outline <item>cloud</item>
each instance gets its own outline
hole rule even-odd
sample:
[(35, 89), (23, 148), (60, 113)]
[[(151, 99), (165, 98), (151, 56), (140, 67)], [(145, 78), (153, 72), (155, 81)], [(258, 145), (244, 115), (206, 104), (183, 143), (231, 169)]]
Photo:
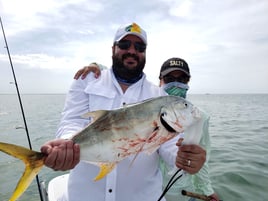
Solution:
[(182, 17), (189, 17), (191, 13), (191, 9), (193, 5), (193, 3), (192, 2), (188, 0), (183, 0), (185, 1), (175, 1), (171, 2), (174, 3), (172, 7), (170, 8), (169, 12), (171, 16)]
[[(267, 10), (268, 4), (267, 0), (260, 0), (256, 2), (249, 0), (230, 0), (222, 1), (202, 0), (198, 1), (188, 0), (177, 1), (173, 0), (155, 0), (154, 2), (138, 0), (134, 2), (127, 2), (122, 0), (116, 1), (75, 0), (41, 1), (27, 0), (23, 1), (15, 0), (2, 0), (1, 11), (9, 46), (15, 64), (18, 68), (33, 71), (38, 75), (38, 69), (44, 73), (48, 73), (50, 77), (49, 83), (57, 82), (56, 76), (52, 76), (53, 73), (66, 73), (70, 76), (79, 68), (93, 61), (99, 62), (108, 66), (111, 66), (111, 48), (114, 34), (119, 25), (135, 21), (147, 30), (148, 38), (147, 61), (145, 69), (148, 78), (158, 85), (158, 71), (162, 63), (170, 57), (178, 56), (184, 58), (189, 63), (192, 73), (191, 88), (190, 92), (199, 93), (214, 92), (235, 93), (246, 92), (244, 85), (250, 80), (259, 80), (251, 85), (249, 93), (259, 92), (268, 93), (267, 82), (268, 73), (266, 52), (268, 52), (268, 29), (266, 25), (268, 18)], [(0, 65), (7, 64), (6, 50), (0, 48)], [(4, 43), (0, 37), (0, 44)], [(22, 72), (21, 77), (26, 76)]]

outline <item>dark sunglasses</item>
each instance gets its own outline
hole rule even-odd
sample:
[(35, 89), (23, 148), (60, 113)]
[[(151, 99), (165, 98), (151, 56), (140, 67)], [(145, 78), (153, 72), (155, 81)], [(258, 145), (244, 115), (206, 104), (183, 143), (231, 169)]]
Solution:
[[(120, 49), (125, 50), (129, 49), (131, 47), (132, 41), (126, 40), (122, 40), (118, 42), (116, 42), (116, 44)], [(140, 42), (134, 42), (135, 51), (136, 49), (137, 51), (142, 53), (143, 52), (146, 50), (146, 45), (144, 43)]]
[(167, 75), (163, 77), (164, 83), (176, 82), (180, 82), (186, 84), (187, 84), (188, 80), (189, 82), (189, 77), (185, 75), (179, 76), (180, 77), (175, 77), (171, 75)]

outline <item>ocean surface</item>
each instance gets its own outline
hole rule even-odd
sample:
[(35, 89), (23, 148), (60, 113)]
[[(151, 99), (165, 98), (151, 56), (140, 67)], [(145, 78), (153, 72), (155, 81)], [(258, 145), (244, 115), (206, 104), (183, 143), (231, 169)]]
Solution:
[[(214, 189), (223, 201), (268, 201), (268, 94), (230, 95), (216, 95), (208, 94), (206, 95), (189, 95), (188, 98), (192, 103), (206, 111), (210, 116), (210, 132), (212, 144), (210, 159), (209, 163), (210, 167), (210, 174)], [(53, 139), (64, 103), (65, 95), (61, 94), (57, 95), (22, 95), (22, 101), (28, 129), (33, 149), (39, 151), (41, 145), (48, 140)], [(28, 147), (27, 137), (19, 103), (17, 95), (0, 95), (0, 141), (12, 143)], [(2, 153), (0, 153), (0, 201), (7, 201), (11, 195), (24, 169), (23, 163), (19, 160)], [(34, 180), (31, 185), (21, 198), (20, 201), (36, 201), (40, 200), (36, 180)], [(39, 180), (47, 183), (54, 177), (67, 172), (57, 172), (45, 167), (41, 171), (39, 175)]]

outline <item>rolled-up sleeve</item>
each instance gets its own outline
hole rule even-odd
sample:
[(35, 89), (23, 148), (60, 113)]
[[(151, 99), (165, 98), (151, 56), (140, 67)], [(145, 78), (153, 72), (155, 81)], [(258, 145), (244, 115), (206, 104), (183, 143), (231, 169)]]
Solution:
[(203, 113), (205, 120), (204, 124), (203, 125), (203, 131), (202, 136), (200, 141), (200, 145), (206, 149), (206, 160), (203, 166), (198, 173), (193, 175), (192, 177), (192, 181), (196, 192), (201, 193), (206, 195), (210, 195), (214, 193), (209, 175), (209, 168), (208, 164), (210, 153), (210, 149), (211, 145), (209, 131), (209, 117), (204, 113)]

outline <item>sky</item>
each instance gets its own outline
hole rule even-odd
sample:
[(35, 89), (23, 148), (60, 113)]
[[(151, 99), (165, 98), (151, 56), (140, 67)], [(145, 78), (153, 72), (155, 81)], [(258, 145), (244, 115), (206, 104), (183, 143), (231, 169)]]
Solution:
[[(191, 76), (189, 93), (195, 94), (258, 93), (268, 93), (268, 0), (226, 0), (222, 1), (208, 0), (153, 0), (149, 1), (139, 0), (132, 1), (126, 0), (26, 0), (0, 0), (0, 13), (19, 89), (21, 93), (67, 93), (76, 71), (80, 68), (92, 62), (97, 62), (107, 66), (111, 66), (112, 45), (115, 32), (119, 26), (134, 22), (138, 23), (147, 32), (148, 42), (145, 71), (148, 79), (157, 85), (160, 67), (165, 60), (172, 57), (180, 57), (186, 60), (190, 68)], [(16, 93), (16, 90), (2, 31), (0, 37), (0, 93)]]

